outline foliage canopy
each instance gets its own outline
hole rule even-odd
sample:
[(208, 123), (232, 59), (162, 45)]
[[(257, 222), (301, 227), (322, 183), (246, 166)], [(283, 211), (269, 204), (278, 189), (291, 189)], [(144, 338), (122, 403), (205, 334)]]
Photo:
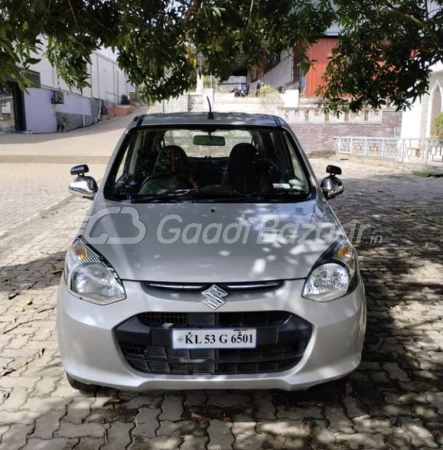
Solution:
[[(68, 85), (83, 88), (89, 83), (87, 67), (91, 52), (102, 47), (110, 47), (118, 52), (118, 63), (133, 83), (142, 86), (145, 98), (150, 101), (176, 96), (190, 88), (195, 81), (197, 55), (201, 54), (205, 61), (203, 70), (223, 78), (228, 77), (241, 57), (248, 67), (258, 67), (266, 53), (282, 51), (302, 42), (302, 52), (334, 23), (339, 25), (341, 34), (325, 75), (325, 85), (319, 92), (334, 109), (348, 106), (355, 111), (367, 106), (380, 107), (388, 101), (399, 109), (408, 105), (427, 91), (431, 65), (443, 60), (443, 0), (334, 0), (333, 4), (328, 0), (148, 0), (0, 0), (0, 85), (10, 77), (17, 79), (23, 89), (29, 84), (25, 69), (37, 61), (43, 37), (47, 41), (46, 55)], [(308, 68), (309, 61), (303, 59), (303, 67)]]

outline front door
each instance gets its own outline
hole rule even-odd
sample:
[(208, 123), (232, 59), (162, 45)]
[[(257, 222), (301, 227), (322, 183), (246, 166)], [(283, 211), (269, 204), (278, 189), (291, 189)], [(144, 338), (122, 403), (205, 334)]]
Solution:
[(10, 82), (9, 86), (11, 90), (13, 99), (13, 103), (15, 122), (15, 127), (16, 131), (26, 131), (26, 122), (25, 109), (24, 94), (20, 89), (18, 83), (14, 82)]

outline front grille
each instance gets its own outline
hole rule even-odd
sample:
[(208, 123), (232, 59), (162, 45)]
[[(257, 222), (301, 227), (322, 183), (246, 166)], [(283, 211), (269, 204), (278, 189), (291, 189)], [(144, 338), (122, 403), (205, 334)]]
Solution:
[(300, 342), (291, 344), (261, 345), (253, 349), (229, 349), (209, 350), (205, 349), (191, 350), (176, 350), (167, 347), (151, 346), (121, 342), (121, 347), (126, 359), (134, 368), (143, 372), (158, 374), (188, 375), (209, 373), (214, 374), (248, 374), (265, 373), (281, 371), (291, 368), (299, 361), (305, 349), (305, 343)]
[[(254, 374), (276, 372), (286, 370), (296, 365), (303, 355), (312, 333), (312, 325), (301, 318), (285, 311), (261, 311), (255, 312), (221, 313), (196, 313), (150, 312), (140, 314), (129, 319), (117, 327), (114, 331), (125, 359), (136, 370), (147, 373), (184, 375), (201, 374)], [(257, 347), (244, 349), (173, 349), (171, 344), (172, 328), (232, 328), (245, 326), (257, 328)]]
[(289, 319), (291, 314), (284, 311), (254, 311), (252, 312), (218, 313), (183, 313), (153, 312), (143, 313), (139, 315), (140, 320), (149, 327), (157, 327), (161, 326), (185, 328), (190, 327), (196, 328), (201, 327), (215, 326), (222, 327), (236, 327), (241, 326), (256, 327), (273, 325), (274, 326), (279, 326)]
[[(283, 285), (283, 281), (279, 280), (274, 281), (244, 282), (226, 283), (216, 284), (218, 286), (225, 290), (234, 292), (264, 290), (275, 290)], [(149, 288), (153, 288), (157, 289), (166, 290), (173, 292), (192, 291), (201, 291), (210, 287), (212, 284), (204, 283), (188, 283), (154, 282), (144, 282), (144, 285)]]

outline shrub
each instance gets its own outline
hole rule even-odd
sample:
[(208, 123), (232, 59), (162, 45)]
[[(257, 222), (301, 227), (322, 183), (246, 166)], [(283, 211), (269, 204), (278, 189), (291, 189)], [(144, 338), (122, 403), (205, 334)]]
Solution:
[(443, 113), (440, 113), (436, 115), (434, 119), (434, 131), (435, 137), (442, 138), (443, 138)]
[(123, 105), (129, 105), (131, 103), (127, 95), (123, 94), (121, 97), (121, 99), (120, 103)]
[(276, 89), (269, 85), (263, 84), (259, 90), (257, 95), (260, 97), (276, 97), (278, 96), (278, 92)]

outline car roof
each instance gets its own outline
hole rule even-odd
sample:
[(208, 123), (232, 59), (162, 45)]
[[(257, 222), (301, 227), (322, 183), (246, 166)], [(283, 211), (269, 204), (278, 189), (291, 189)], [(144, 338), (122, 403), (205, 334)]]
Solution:
[(209, 119), (207, 113), (184, 112), (186, 113), (154, 114), (147, 114), (134, 118), (133, 126), (145, 126), (184, 125), (216, 125), (250, 126), (279, 127), (282, 125), (282, 119), (276, 116), (271, 115), (259, 114), (233, 113), (222, 113), (214, 112), (214, 119)]

